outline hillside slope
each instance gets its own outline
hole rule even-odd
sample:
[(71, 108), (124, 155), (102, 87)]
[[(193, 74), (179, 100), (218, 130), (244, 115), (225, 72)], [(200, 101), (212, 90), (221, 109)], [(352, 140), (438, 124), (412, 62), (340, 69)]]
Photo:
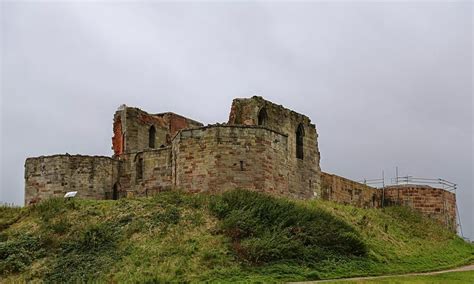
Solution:
[(57, 282), (74, 282), (79, 280), (156, 282), (167, 281), (234, 281), (238, 280), (257, 281), (294, 281), (424, 271), (451, 267), (471, 262), (474, 258), (474, 248), (437, 224), (406, 208), (363, 209), (321, 201), (290, 201), (245, 191), (233, 191), (219, 196), (189, 195), (173, 192), (163, 193), (151, 198), (123, 199), (117, 201), (65, 200), (53, 199), (28, 208), (0, 208), (0, 276), (3, 282), (42, 280)]

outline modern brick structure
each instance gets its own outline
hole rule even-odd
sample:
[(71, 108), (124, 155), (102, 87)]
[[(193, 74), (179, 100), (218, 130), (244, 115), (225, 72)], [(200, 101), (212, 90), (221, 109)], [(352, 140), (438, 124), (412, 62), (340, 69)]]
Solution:
[[(118, 109), (114, 116), (112, 144), (113, 157), (58, 155), (26, 159), (25, 167), (25, 204), (31, 204), (52, 196), (62, 196), (69, 191), (78, 191), (78, 197), (96, 199), (116, 199), (129, 196), (146, 196), (167, 190), (213, 193), (240, 188), (300, 199), (320, 198), (361, 207), (380, 207), (382, 203), (381, 190), (334, 175), (321, 172), (317, 130), (308, 117), (258, 97), (233, 100), (228, 123), (205, 126), (199, 122), (173, 113), (149, 114), (139, 109), (123, 106)], [(450, 226), (455, 223), (455, 195), (440, 189), (412, 187), (396, 190), (403, 193), (396, 201), (412, 207)], [(394, 200), (393, 188), (386, 190), (387, 200)]]

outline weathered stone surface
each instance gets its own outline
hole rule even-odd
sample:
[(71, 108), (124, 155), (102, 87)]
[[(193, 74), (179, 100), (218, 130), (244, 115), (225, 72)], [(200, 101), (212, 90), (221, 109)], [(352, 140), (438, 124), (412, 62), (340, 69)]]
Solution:
[(380, 190), (345, 178), (323, 172), (321, 176), (322, 199), (334, 201), (339, 203), (348, 204), (360, 207), (369, 208), (381, 207), (381, 197)]
[[(234, 99), (229, 117), (229, 125), (258, 125), (259, 123), (259, 113), (264, 112), (264, 120), (260, 122), (264, 126), (268, 128), (284, 134), (288, 136), (287, 158), (288, 168), (290, 169), (289, 176), (290, 191), (295, 193), (301, 191), (305, 188), (311, 188), (316, 197), (320, 192), (320, 154), (318, 146), (318, 135), (315, 126), (307, 116), (295, 112), (284, 107), (265, 100), (261, 97), (254, 97), (246, 99)], [(297, 159), (297, 131), (300, 124), (303, 130), (303, 159)]]
[(25, 204), (27, 205), (51, 197), (62, 197), (67, 191), (78, 191), (78, 197), (93, 199), (105, 199), (107, 195), (113, 190), (113, 186), (118, 178), (118, 161), (108, 157), (94, 156), (70, 155), (56, 155), (46, 157), (28, 158), (25, 163)]
[[(228, 123), (205, 126), (194, 120), (173, 113), (149, 114), (137, 108), (123, 107), (114, 114), (112, 145), (113, 157), (102, 157), (59, 155), (27, 159), (25, 165), (25, 203), (29, 204), (53, 196), (61, 196), (68, 191), (78, 191), (78, 197), (96, 199), (147, 196), (163, 190), (183, 190), (189, 192), (200, 192), (213, 193), (239, 188), (302, 199), (319, 198), (361, 207), (380, 207), (382, 203), (382, 191), (338, 176), (321, 172), (317, 133), (315, 125), (305, 116), (258, 97), (235, 99), (232, 104)], [(452, 228), (456, 227), (456, 202), (454, 194), (441, 189), (408, 185), (386, 188), (384, 197), (387, 202), (407, 205), (443, 223)]]
[(385, 189), (385, 199), (390, 203), (404, 205), (412, 208), (431, 218), (435, 219), (440, 223), (445, 225), (453, 230), (457, 230), (456, 213), (456, 198), (455, 193), (425, 185), (412, 185), (408, 184), (406, 185), (390, 186)]
[(300, 187), (291, 176), (296, 169), (289, 163), (288, 136), (261, 126), (227, 125), (220, 125), (181, 131), (173, 141), (173, 174), (175, 186), (189, 192), (216, 192), (239, 188), (271, 193), (277, 195), (284, 195), (296, 198), (310, 198), (314, 196), (315, 187), (311, 187), (306, 182), (304, 187)]
[[(147, 150), (136, 153), (120, 155), (120, 178), (117, 186), (120, 196), (149, 196), (161, 191), (172, 189), (171, 147), (166, 147), (164, 148)], [(141, 165), (138, 163), (141, 158), (142, 162), (141, 177), (137, 175), (138, 171), (137, 168)]]
[(149, 149), (151, 149), (149, 142), (149, 129), (153, 126), (156, 132), (154, 141), (155, 149), (169, 145), (172, 139), (180, 129), (202, 126), (202, 123), (193, 120), (170, 112), (159, 114), (149, 114), (137, 108), (127, 107), (117, 111), (114, 116), (114, 135), (112, 139), (112, 148), (116, 156), (126, 153), (134, 153)]

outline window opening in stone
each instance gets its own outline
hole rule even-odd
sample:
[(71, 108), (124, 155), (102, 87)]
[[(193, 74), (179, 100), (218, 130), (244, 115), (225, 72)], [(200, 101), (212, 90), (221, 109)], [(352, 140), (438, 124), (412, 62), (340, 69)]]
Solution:
[(258, 116), (258, 124), (259, 126), (263, 126), (267, 124), (267, 113), (265, 108), (263, 108), (259, 111)]
[(156, 132), (156, 130), (154, 126), (151, 126), (149, 130), (149, 148), (155, 148)]
[(118, 186), (116, 182), (113, 187), (112, 198), (113, 200), (117, 200), (118, 198)]
[(304, 154), (303, 153), (303, 148), (304, 128), (302, 124), (299, 124), (299, 125), (296, 132), (296, 157), (299, 159), (303, 159)]
[(137, 182), (141, 180), (142, 180), (143, 176), (143, 158), (139, 157), (136, 164), (136, 178)]

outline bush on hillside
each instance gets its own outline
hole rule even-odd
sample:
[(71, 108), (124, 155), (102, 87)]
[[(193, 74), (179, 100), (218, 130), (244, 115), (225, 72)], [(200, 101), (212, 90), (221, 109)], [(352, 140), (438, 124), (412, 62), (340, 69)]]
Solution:
[(225, 234), (231, 238), (234, 251), (241, 259), (254, 263), (265, 263), (283, 261), (293, 261), (301, 263), (314, 263), (330, 257), (341, 256), (362, 256), (367, 254), (367, 248), (360, 235), (348, 224), (321, 209), (311, 209), (287, 200), (273, 197), (263, 194), (244, 190), (228, 191), (220, 196), (214, 197), (210, 204), (210, 210), (221, 221), (221, 228)]
[(54, 264), (51, 270), (46, 276), (47, 282), (57, 283), (72, 282), (91, 282), (105, 270), (113, 266), (114, 263), (119, 260), (122, 252), (117, 248), (118, 242), (122, 234), (116, 224), (109, 222), (101, 222), (103, 223), (91, 224), (78, 231), (76, 237), (67, 241), (62, 244)]
[(0, 275), (5, 275), (5, 274), (21, 272), (28, 268), (35, 259), (43, 256), (45, 252), (39, 239), (39, 238), (29, 235), (19, 235), (11, 240), (7, 240), (3, 242), (0, 242)]

